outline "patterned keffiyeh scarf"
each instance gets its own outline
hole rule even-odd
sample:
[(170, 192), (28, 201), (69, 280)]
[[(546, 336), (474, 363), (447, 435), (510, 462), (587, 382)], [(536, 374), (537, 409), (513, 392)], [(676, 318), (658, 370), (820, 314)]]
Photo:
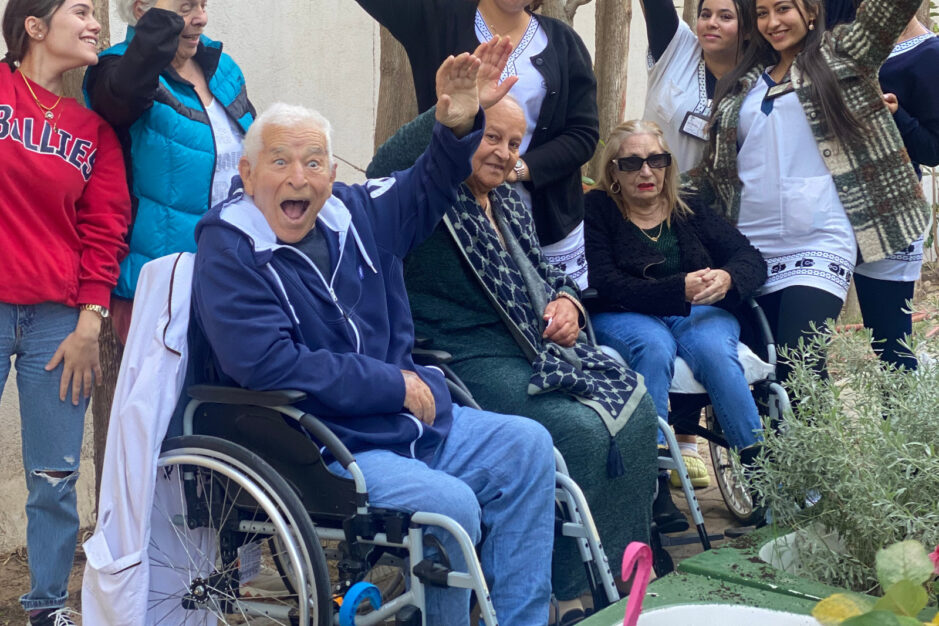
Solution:
[(573, 347), (567, 348), (541, 338), (545, 323), (542, 316), (547, 303), (557, 298), (558, 290), (565, 286), (576, 294), (574, 282), (544, 260), (529, 211), (515, 191), (504, 184), (488, 194), (495, 219), (505, 243), (504, 247), (492, 225), (468, 188), (462, 185), (456, 203), (445, 213), (444, 222), (465, 260), (531, 363), (533, 371), (527, 391), (531, 395), (553, 391), (565, 392), (593, 410), (603, 422), (611, 437), (608, 470), (610, 477), (623, 474), (622, 460), (613, 438), (625, 425), (643, 396), (645, 387), (641, 377), (604, 353), (582, 333)]

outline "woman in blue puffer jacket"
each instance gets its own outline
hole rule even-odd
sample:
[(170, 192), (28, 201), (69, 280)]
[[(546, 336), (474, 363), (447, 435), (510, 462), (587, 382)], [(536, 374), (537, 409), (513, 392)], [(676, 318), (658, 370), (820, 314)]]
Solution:
[(129, 24), (126, 40), (102, 52), (100, 62), (86, 75), (85, 90), (89, 105), (115, 128), (123, 145), (134, 210), (134, 221), (130, 237), (130, 252), (121, 265), (121, 275), (111, 305), (115, 332), (123, 341), (129, 328), (131, 305), (140, 269), (148, 261), (175, 252), (196, 250), (194, 227), (204, 213), (228, 197), (242, 151), (242, 138), (255, 116), (255, 110), (247, 96), (244, 77), (236, 63), (222, 51), (222, 44), (202, 35), (207, 23), (206, 0), (118, 0), (119, 13)]

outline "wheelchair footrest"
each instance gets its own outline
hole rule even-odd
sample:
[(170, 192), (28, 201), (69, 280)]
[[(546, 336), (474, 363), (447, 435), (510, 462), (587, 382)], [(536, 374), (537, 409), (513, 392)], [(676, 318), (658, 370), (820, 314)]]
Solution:
[(407, 606), (400, 610), (395, 616), (395, 626), (422, 626), (423, 621), (421, 612), (417, 607), (411, 606)]
[(452, 570), (446, 566), (430, 559), (424, 559), (413, 567), (413, 573), (426, 585), (444, 588), (448, 587), (448, 577)]

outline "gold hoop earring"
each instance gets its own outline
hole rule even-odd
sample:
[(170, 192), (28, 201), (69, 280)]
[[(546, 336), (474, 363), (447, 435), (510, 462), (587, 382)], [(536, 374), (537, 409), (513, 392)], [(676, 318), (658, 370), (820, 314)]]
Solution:
[(610, 189), (611, 193), (615, 195), (619, 195), (620, 194), (622, 189), (621, 185), (619, 181), (615, 181), (611, 184)]

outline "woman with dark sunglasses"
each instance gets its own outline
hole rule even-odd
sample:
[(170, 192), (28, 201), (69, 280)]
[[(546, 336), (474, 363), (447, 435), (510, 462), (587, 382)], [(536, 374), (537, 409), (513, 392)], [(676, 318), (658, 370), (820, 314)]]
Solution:
[[(598, 343), (617, 349), (631, 368), (642, 374), (659, 416), (668, 416), (668, 396), (676, 356), (681, 356), (708, 391), (718, 419), (732, 447), (745, 450), (759, 441), (761, 422), (736, 352), (741, 327), (730, 310), (751, 294), (765, 281), (765, 264), (759, 252), (733, 226), (706, 206), (691, 208), (678, 195), (678, 163), (673, 161), (661, 129), (653, 122), (633, 120), (619, 125), (606, 141), (602, 161), (605, 165), (596, 188), (585, 196), (585, 234), (590, 286), (597, 290), (599, 297), (590, 309)], [(678, 511), (671, 502), (666, 477), (662, 474), (652, 514), (660, 531), (667, 532)]]

